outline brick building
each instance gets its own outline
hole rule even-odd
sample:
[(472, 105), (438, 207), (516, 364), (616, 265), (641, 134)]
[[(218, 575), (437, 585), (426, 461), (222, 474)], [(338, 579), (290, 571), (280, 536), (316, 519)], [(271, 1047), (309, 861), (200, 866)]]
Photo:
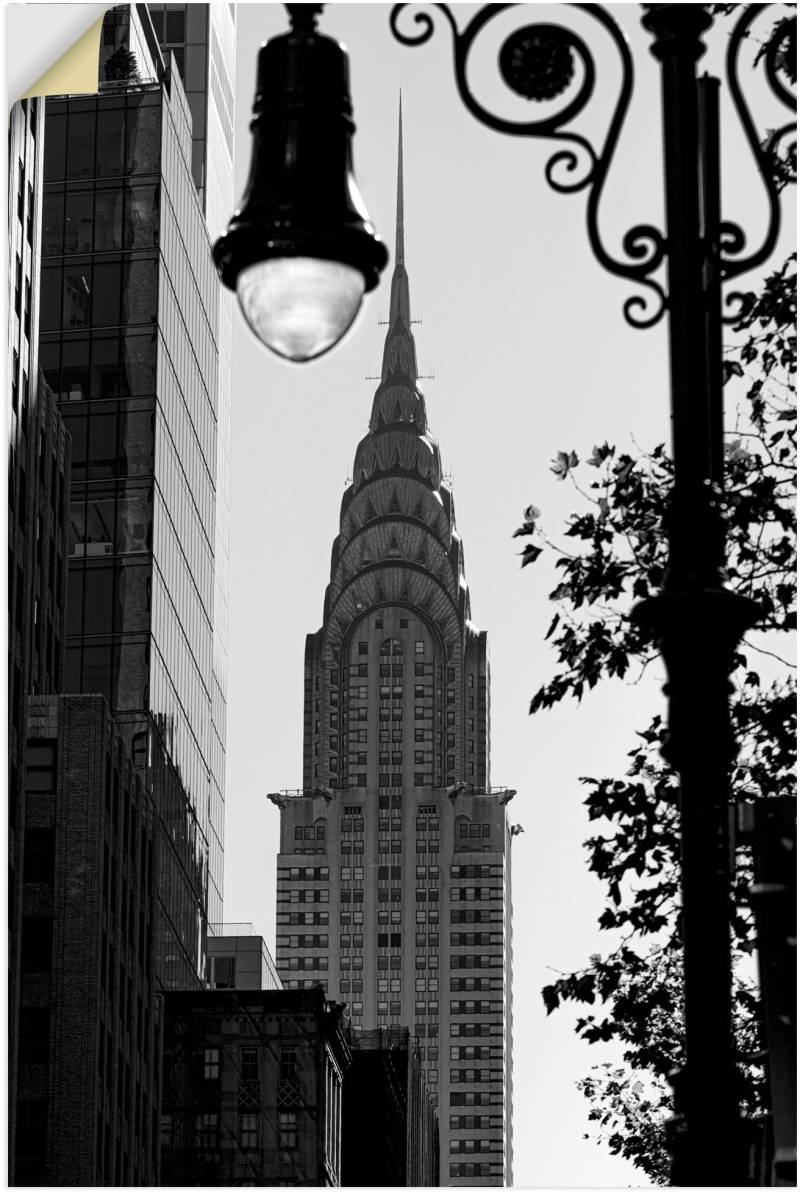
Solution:
[(341, 1007), (328, 1003), (322, 990), (286, 991), (238, 990), (166, 993), (164, 999), (163, 1102), (161, 1124), (161, 1183), (166, 1186), (200, 1185), (223, 1186), (332, 1186), (341, 1184), (341, 1132), (342, 1077), (351, 1057), (342, 1029)]
[(25, 799), (23, 891), (21, 913), (20, 1009), (15, 1181), (19, 1185), (148, 1185), (157, 1184), (158, 1010), (152, 977), (155, 892), (154, 808), (101, 696), (33, 696), (29, 701), (24, 779)]

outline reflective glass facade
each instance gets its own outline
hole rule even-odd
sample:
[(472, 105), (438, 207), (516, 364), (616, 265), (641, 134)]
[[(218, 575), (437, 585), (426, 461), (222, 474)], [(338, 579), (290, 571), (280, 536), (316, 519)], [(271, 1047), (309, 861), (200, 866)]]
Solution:
[[(97, 97), (48, 99), (45, 146), (42, 284), (41, 361), (75, 445), (70, 514), (68, 628), (65, 690), (103, 693), (142, 765), (149, 767), (168, 847), (178, 863), (163, 866), (160, 898), (165, 915), (161, 981), (180, 985), (187, 966), (202, 975), (206, 919), (221, 920), (225, 693), (225, 610), (227, 501), (220, 489), (227, 483), (228, 378), (220, 378), (220, 340), (230, 343), (230, 308), (223, 313), (201, 199), (193, 174), (193, 112), (168, 54), (165, 83), (113, 84)], [(142, 80), (164, 72), (152, 62), (139, 69)]]

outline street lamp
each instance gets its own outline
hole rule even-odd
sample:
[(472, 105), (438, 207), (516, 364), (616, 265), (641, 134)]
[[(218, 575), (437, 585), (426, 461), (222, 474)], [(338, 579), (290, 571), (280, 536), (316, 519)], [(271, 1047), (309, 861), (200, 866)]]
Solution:
[[(745, 236), (740, 226), (720, 220), (719, 79), (697, 77), (696, 63), (706, 50), (701, 38), (713, 21), (705, 6), (694, 4), (645, 4), (644, 25), (653, 36), (652, 52), (661, 65), (666, 231), (639, 224), (623, 237), (624, 258), (607, 252), (598, 225), (599, 202), (632, 95), (633, 59), (625, 34), (609, 12), (593, 3), (572, 5), (595, 19), (612, 39), (623, 67), (620, 89), (606, 136), (599, 149), (568, 125), (584, 110), (594, 90), (595, 64), (589, 48), (577, 33), (563, 25), (529, 23), (506, 38), (499, 55), (500, 74), (510, 90), (531, 101), (552, 100), (567, 92), (560, 111), (537, 120), (516, 123), (490, 113), (469, 89), (468, 58), (477, 36), (490, 20), (515, 5), (487, 4), (460, 31), (448, 4), (436, 3), (451, 29), (456, 85), (464, 105), (484, 125), (506, 134), (547, 138), (560, 145), (545, 169), (548, 183), (561, 194), (587, 189), (587, 228), (592, 250), (604, 269), (646, 288), (626, 301), (622, 312), (632, 327), (653, 327), (666, 312), (669, 323), (674, 487), (665, 522), (670, 562), (661, 593), (634, 608), (633, 618), (659, 646), (668, 672), (669, 736), (664, 753), (680, 776), (686, 1065), (675, 1081), (675, 1117), (671, 1127), (672, 1184), (709, 1186), (746, 1184), (746, 1135), (739, 1117), (732, 1034), (728, 818), (729, 774), (736, 750), (730, 719), (728, 674), (742, 632), (758, 622), (758, 606), (724, 587), (725, 533), (718, 501), (723, 482), (722, 283), (764, 263), (775, 246), (781, 219), (770, 153), (793, 126), (785, 125), (761, 146), (738, 82), (738, 54), (765, 4), (747, 4), (731, 35), (725, 68), (730, 92), (767, 190), (771, 221), (760, 247), (744, 256)], [(775, 30), (764, 52), (765, 76), (774, 95), (788, 107), (793, 100), (778, 75), (778, 64), (794, 25), (787, 20)], [(427, 11), (416, 12), (417, 33), (401, 34), (398, 21), (408, 4), (396, 4), (390, 17), (393, 34), (403, 45), (422, 45), (434, 34), (434, 20)], [(665, 265), (666, 287), (653, 276)]]
[(374, 289), (389, 255), (370, 221), (352, 172), (351, 142), (354, 129), (349, 91), (348, 60), (343, 46), (315, 30), (321, 4), (288, 4), (291, 32), (271, 39), (260, 48), (252, 124), (253, 152), (246, 192), (224, 235), (214, 245), (213, 253), (223, 284), (236, 291), (243, 314), (257, 337), (276, 354), (293, 361), (306, 361), (323, 354), (343, 337), (359, 310), (364, 293)]

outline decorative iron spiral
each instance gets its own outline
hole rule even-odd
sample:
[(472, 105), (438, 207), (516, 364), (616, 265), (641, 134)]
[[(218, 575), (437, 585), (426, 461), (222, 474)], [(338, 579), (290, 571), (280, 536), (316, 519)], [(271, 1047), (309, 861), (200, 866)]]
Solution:
[[(599, 232), (598, 212), (605, 182), (632, 96), (634, 64), (625, 32), (603, 6), (594, 4), (568, 5), (593, 17), (611, 38), (621, 62), (622, 79), (605, 140), (597, 149), (587, 138), (566, 126), (585, 110), (595, 87), (595, 63), (588, 46), (575, 31), (561, 25), (539, 23), (526, 25), (508, 36), (499, 53), (499, 72), (509, 90), (534, 102), (553, 101), (570, 92), (560, 108), (534, 120), (512, 122), (486, 110), (473, 93), (467, 79), (467, 64), (475, 39), (490, 22), (515, 4), (486, 4), (460, 31), (448, 3), (432, 4), (450, 26), (457, 91), (468, 110), (484, 125), (507, 134), (548, 139), (561, 143), (545, 165), (547, 183), (560, 194), (587, 189), (587, 230), (593, 253), (607, 271), (640, 284), (647, 291), (628, 297), (622, 309), (627, 322), (638, 329), (657, 324), (669, 304), (662, 285), (652, 276), (661, 266), (669, 249), (664, 234), (650, 224), (637, 224), (622, 238), (623, 259), (608, 253)], [(730, 37), (725, 71), (733, 101), (769, 199), (769, 224), (759, 248), (745, 256), (747, 241), (743, 228), (727, 220), (720, 227), (720, 264), (723, 281), (762, 265), (775, 247), (780, 223), (779, 189), (787, 181), (790, 141), (796, 134), (793, 121), (775, 130), (764, 144), (760, 143), (738, 79), (740, 49), (767, 4), (747, 4)], [(767, 82), (778, 102), (791, 109), (796, 107), (795, 95), (789, 86), (796, 42), (796, 18), (788, 18), (776, 27), (762, 53)], [(412, 4), (398, 3), (391, 12), (390, 25), (395, 38), (403, 45), (420, 46), (429, 41), (435, 30), (434, 16), (424, 9), (413, 13), (414, 32), (404, 34), (399, 24)], [(784, 177), (776, 177), (774, 165), (778, 151), (784, 150)], [(741, 295), (731, 293), (726, 298), (727, 307), (740, 305)], [(725, 316), (727, 322), (736, 320), (736, 311)]]
[[(561, 144), (545, 165), (545, 176), (550, 187), (562, 195), (588, 189), (587, 228), (593, 252), (605, 270), (643, 285), (647, 293), (630, 296), (623, 305), (624, 318), (634, 327), (643, 328), (655, 325), (666, 310), (666, 298), (662, 285), (652, 277), (664, 261), (666, 246), (663, 234), (652, 225), (638, 224), (622, 238), (622, 259), (609, 253), (600, 238), (598, 212), (603, 189), (631, 98), (633, 74), (632, 58), (625, 32), (602, 6), (590, 4), (571, 5), (593, 17), (612, 39), (622, 66), (622, 80), (605, 140), (599, 148), (567, 125), (583, 112), (593, 95), (596, 75), (594, 58), (584, 40), (573, 30), (561, 25), (541, 23), (528, 24), (511, 34), (501, 46), (498, 65), (502, 79), (511, 91), (535, 102), (554, 101), (570, 91), (561, 107), (534, 120), (509, 121), (487, 110), (474, 95), (467, 80), (467, 62), (477, 37), (487, 24), (515, 4), (485, 5), (460, 32), (448, 4), (438, 3), (431, 6), (443, 14), (451, 29), (456, 83), (460, 97), (470, 112), (484, 125), (507, 134), (548, 139)], [(403, 45), (420, 46), (430, 40), (435, 28), (433, 16), (426, 10), (415, 11), (412, 18), (418, 30), (404, 34), (399, 23), (411, 4), (396, 4), (390, 18), (392, 33)]]

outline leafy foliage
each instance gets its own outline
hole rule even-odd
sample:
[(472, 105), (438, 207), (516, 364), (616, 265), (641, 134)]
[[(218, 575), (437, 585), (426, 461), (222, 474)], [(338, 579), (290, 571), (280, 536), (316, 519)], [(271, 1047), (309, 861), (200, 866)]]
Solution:
[(124, 46), (120, 44), (109, 57), (105, 65), (105, 78), (109, 81), (121, 81), (140, 82), (137, 59), (135, 54)]
[[(682, 987), (679, 909), (677, 778), (659, 755), (665, 728), (658, 716), (639, 735), (623, 778), (585, 778), (587, 814), (598, 830), (585, 843), (590, 868), (606, 886), (606, 899), (598, 924), (618, 941), (605, 956), (593, 955), (585, 969), (562, 976), (542, 991), (548, 1014), (568, 1002), (580, 1007), (575, 1031), (589, 1043), (616, 1040), (623, 1047), (624, 1068), (601, 1063), (579, 1084), (590, 1103), (589, 1117), (612, 1153), (626, 1156), (658, 1184), (669, 1178), (663, 1128), (672, 1100), (666, 1077), (682, 1062)], [(745, 294), (724, 365), (729, 394), (738, 387), (737, 416), (726, 445), (724, 506), (730, 588), (759, 601), (763, 621), (734, 659), (732, 714), (741, 750), (732, 775), (733, 799), (743, 801), (794, 793), (795, 684), (770, 648), (774, 636), (796, 628), (795, 517), (796, 412), (791, 400), (796, 368), (795, 257), (767, 278), (760, 292)], [(574, 450), (559, 451), (551, 469), (559, 481), (573, 483), (585, 507), (571, 516), (558, 542), (544, 533), (541, 510), (529, 505), (516, 535), (533, 539), (523, 553), (523, 564), (553, 558), (558, 580), (549, 597), (557, 608), (546, 634), (556, 654), (556, 672), (533, 696), (529, 710), (536, 713), (570, 697), (580, 699), (603, 679), (637, 678), (656, 655), (627, 615), (634, 603), (659, 591), (667, 559), (661, 519), (672, 479), (672, 463), (662, 444), (650, 451), (622, 452), (603, 442), (582, 463)], [(753, 1113), (759, 1106), (764, 1072), (759, 1062), (758, 995), (740, 962), (734, 991), (736, 1038), (744, 1109)], [(743, 855), (737, 870), (735, 937), (740, 959), (753, 950), (753, 928), (747, 901), (748, 861)]]

